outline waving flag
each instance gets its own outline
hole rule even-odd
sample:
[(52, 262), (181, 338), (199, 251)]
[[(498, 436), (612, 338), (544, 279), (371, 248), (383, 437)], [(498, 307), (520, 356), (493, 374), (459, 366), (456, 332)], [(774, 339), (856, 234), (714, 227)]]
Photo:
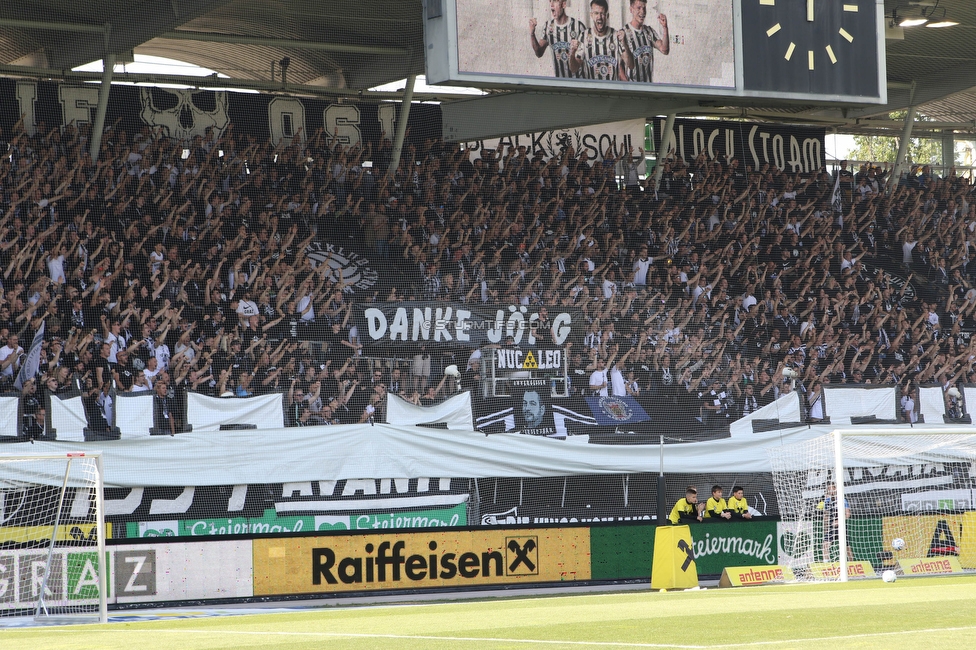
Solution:
[(19, 371), (14, 383), (16, 389), (21, 391), (24, 383), (36, 375), (40, 366), (40, 358), (44, 332), (46, 323), (42, 321), (41, 325), (35, 335), (25, 358), (22, 363)]
[(834, 185), (831, 197), (832, 208), (837, 212), (842, 212), (843, 208), (842, 197), (840, 187), (840, 173), (839, 170), (836, 174)]

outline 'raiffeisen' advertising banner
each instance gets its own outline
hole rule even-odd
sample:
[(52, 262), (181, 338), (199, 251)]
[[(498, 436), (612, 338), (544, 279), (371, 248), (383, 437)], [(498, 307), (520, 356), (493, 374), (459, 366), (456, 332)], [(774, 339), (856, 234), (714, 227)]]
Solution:
[(462, 587), (474, 585), (586, 581), (590, 579), (590, 531), (586, 528), (501, 530), (319, 536), (253, 540), (254, 596), (439, 587)]
[(126, 538), (167, 537), (189, 537), (289, 533), (320, 531), (404, 529), (422, 528), (453, 527), (468, 525), (466, 504), (461, 503), (451, 508), (374, 513), (283, 516), (268, 508), (262, 517), (243, 517), (142, 522), (127, 522), (126, 529)]

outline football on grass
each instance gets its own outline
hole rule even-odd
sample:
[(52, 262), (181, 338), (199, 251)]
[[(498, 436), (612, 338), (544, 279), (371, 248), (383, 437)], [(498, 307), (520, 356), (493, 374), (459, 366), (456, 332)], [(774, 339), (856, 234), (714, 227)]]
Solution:
[(892, 542), (892, 548), (896, 551), (902, 551), (905, 547), (905, 543), (904, 539), (900, 538), (895, 538)]
[(887, 583), (893, 583), (896, 579), (896, 573), (892, 570), (888, 569), (882, 573), (882, 577), (883, 581)]

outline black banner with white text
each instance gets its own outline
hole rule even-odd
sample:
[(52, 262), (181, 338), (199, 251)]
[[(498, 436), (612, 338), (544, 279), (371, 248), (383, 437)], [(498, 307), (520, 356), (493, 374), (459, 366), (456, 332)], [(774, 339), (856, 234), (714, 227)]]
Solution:
[[(825, 129), (761, 123), (687, 119), (676, 119), (673, 128), (674, 134), (667, 147), (670, 154), (687, 162), (691, 162), (704, 152), (709, 160), (738, 160), (740, 165), (757, 171), (765, 165), (793, 173), (807, 173), (822, 169), (825, 163)], [(653, 133), (655, 150), (663, 154), (662, 143), (665, 122), (663, 118), (653, 122)]]
[[(297, 137), (301, 142), (322, 128), (329, 146), (353, 147), (371, 145), (375, 149), (383, 137), (392, 140), (400, 106), (391, 102), (376, 104), (361, 102), (336, 103), (314, 99), (234, 92), (112, 85), (107, 112), (106, 125), (118, 122), (131, 137), (145, 126), (161, 131), (168, 136), (181, 139), (204, 135), (208, 128), (220, 133), (233, 123), (238, 133), (251, 134), (260, 141), (288, 142)], [(46, 133), (54, 128), (93, 122), (98, 98), (99, 84), (76, 85), (24, 80), (0, 79), (0, 128), (8, 134), (19, 119), (24, 119), (24, 129), (31, 135), (40, 129)], [(439, 137), (441, 131), (439, 106), (416, 104), (408, 116), (407, 143), (422, 143), (425, 139)]]
[[(554, 308), (549, 313), (544, 307), (508, 306), (491, 306), (446, 302), (405, 302), (395, 303), (373, 303), (354, 306), (354, 319), (361, 341), (368, 346), (401, 346), (405, 344), (466, 347), (475, 348), (491, 344), (502, 345), (508, 343), (524, 346), (563, 346), (575, 336), (581, 336), (586, 326), (581, 313), (578, 309)], [(542, 361), (561, 366), (562, 360), (544, 356)]]

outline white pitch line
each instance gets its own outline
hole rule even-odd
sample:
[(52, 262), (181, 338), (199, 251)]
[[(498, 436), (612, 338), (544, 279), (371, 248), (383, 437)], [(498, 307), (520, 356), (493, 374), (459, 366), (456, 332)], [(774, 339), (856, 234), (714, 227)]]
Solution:
[(305, 636), (335, 638), (370, 638), (381, 639), (520, 644), (533, 645), (553, 645), (595, 647), (658, 648), (675, 648), (681, 650), (711, 650), (715, 649), (756, 647), (789, 644), (814, 643), (918, 634), (928, 634), (940, 632), (967, 631), (976, 630), (976, 626), (962, 626), (964, 627), (935, 628), (804, 638), (707, 645), (600, 641), (554, 640), (484, 637), (472, 637), (363, 633), (262, 631), (142, 629), (104, 630), (98, 631), (109, 633), (156, 633), (160, 632), (197, 635), (209, 634), (255, 636)]
[(546, 645), (564, 645), (600, 647), (658, 648), (663, 649), (676, 648), (682, 650), (707, 650), (714, 646), (650, 643), (628, 642), (526, 639), (485, 637), (470, 637), (365, 633), (320, 632), (254, 631), (214, 630), (194, 630), (152, 629), (99, 630), (87, 630), (91, 632), (118, 633), (149, 633), (154, 634), (159, 632), (196, 635), (222, 635), (265, 636), (295, 636), (337, 638), (352, 638), (462, 642), (503, 643)]
[(704, 647), (711, 649), (753, 647), (773, 645), (822, 642), (859, 639), (890, 636), (899, 636), (915, 634), (926, 634), (951, 631), (967, 631), (976, 630), (976, 626), (965, 626), (961, 627), (936, 628), (882, 632), (808, 638), (775, 640), (712, 645)]

